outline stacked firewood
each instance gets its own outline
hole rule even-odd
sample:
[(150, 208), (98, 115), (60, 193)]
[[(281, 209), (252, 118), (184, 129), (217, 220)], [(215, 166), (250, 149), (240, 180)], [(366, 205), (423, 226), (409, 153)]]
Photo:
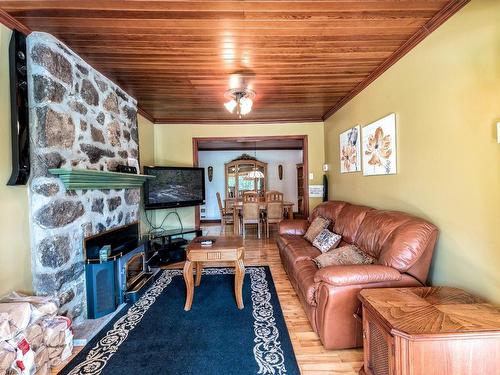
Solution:
[(42, 375), (49, 374), (50, 369), (59, 365), (71, 355), (73, 347), (73, 337), (70, 319), (57, 315), (58, 305), (56, 301), (49, 297), (26, 296), (16, 293), (12, 293), (0, 300), (0, 374)]

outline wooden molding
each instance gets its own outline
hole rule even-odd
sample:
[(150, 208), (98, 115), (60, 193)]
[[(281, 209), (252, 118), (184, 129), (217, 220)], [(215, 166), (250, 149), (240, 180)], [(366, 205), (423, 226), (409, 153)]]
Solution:
[(147, 112), (140, 107), (138, 105), (137, 108), (138, 114), (139, 114), (154, 124), (156, 123), (154, 117), (152, 116)]
[(26, 35), (29, 35), (32, 31), (31, 29), (20, 22), (11, 16), (6, 12), (4, 10), (0, 9), (0, 22), (10, 29), (19, 31), (20, 32)]
[(472, 0), (452, 0), (400, 47), (365, 79), (346, 95), (342, 98), (331, 108), (326, 112), (322, 119), (325, 121), (362, 91), (367, 87), (387, 70), (404, 56), (441, 25)]
[(281, 140), (307, 140), (307, 135), (275, 135), (271, 136), (243, 136), (237, 137), (233, 136), (203, 137), (197, 137), (193, 138), (193, 146), (198, 147), (198, 142), (217, 141), (236, 141), (251, 142), (255, 142), (263, 140), (274, 140), (272, 139)]
[(206, 148), (200, 147), (199, 146), (198, 151), (254, 151), (255, 149), (260, 151), (269, 150), (302, 150), (302, 148), (296, 147), (281, 147), (277, 146), (279, 147), (256, 147), (258, 148), (252, 147), (254, 148), (248, 147), (235, 147), (213, 148)]
[(303, 194), (304, 214), (307, 219), (309, 216), (309, 174), (308, 151), (308, 135), (303, 135), (303, 164)]
[(268, 124), (273, 123), (277, 124), (292, 123), (305, 123), (309, 122), (323, 124), (323, 118), (293, 118), (271, 119), (231, 119), (229, 120), (225, 119), (221, 120), (203, 119), (192, 119), (180, 120), (164, 118), (158, 118), (153, 122), (156, 124), (170, 125), (177, 124), (189, 124), (200, 125), (207, 124), (205, 125), (216, 124), (232, 124), (236, 125), (241, 124), (241, 125), (250, 124)]

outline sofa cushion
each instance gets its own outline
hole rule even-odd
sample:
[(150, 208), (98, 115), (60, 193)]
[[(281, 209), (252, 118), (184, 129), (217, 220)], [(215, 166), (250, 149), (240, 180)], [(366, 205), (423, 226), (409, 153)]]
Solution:
[(294, 273), (294, 277), (297, 283), (297, 285), (305, 300), (309, 304), (316, 307), (316, 301), (315, 296), (318, 283), (314, 281), (315, 274), (318, 270), (315, 264), (312, 260), (308, 259), (309, 260), (302, 260), (295, 263), (293, 271)]
[[(335, 286), (346, 286), (360, 284), (377, 283), (389, 281), (398, 281), (402, 279), (402, 275), (398, 271), (391, 267), (369, 264), (371, 265), (355, 265), (333, 266), (324, 268), (318, 271), (315, 275), (315, 282), (323, 282)], [(419, 283), (415, 280), (414, 280), (417, 284)]]
[(322, 203), (315, 207), (311, 215), (310, 220), (314, 220), (316, 217), (320, 216), (328, 219), (332, 222), (329, 227), (332, 231), (336, 220), (339, 214), (344, 207), (347, 203), (343, 201), (328, 201)]
[(393, 231), (401, 225), (410, 220), (410, 216), (401, 212), (391, 211), (374, 210), (367, 212), (364, 219), (360, 225), (353, 243), (362, 250), (373, 257), (379, 258), (382, 247)]
[(349, 243), (353, 243), (357, 232), (360, 225), (368, 211), (374, 210), (368, 207), (348, 204), (346, 204), (342, 209), (339, 214), (333, 228), (335, 233), (341, 234), (343, 236), (343, 240)]
[(330, 223), (330, 220), (319, 216), (318, 215), (311, 223), (304, 236), (305, 239), (312, 243), (314, 240), (322, 230), (328, 227)]
[(313, 242), (313, 246), (320, 250), (323, 254), (328, 251), (337, 247), (341, 240), (342, 236), (338, 234), (332, 232), (327, 229), (324, 229), (317, 235)]
[(298, 237), (297, 235), (289, 234), (280, 234), (282, 235), (278, 236), (277, 242), (278, 246), (280, 249), (285, 249), (283, 248), (287, 247), (290, 242)]
[(309, 222), (307, 220), (291, 219), (286, 220), (282, 220), (278, 225), (280, 235), (289, 234), (298, 235), (303, 236), (306, 232), (309, 226)]
[(301, 260), (309, 260), (317, 256), (322, 253), (307, 241), (307, 240), (300, 236), (288, 235), (282, 235), (278, 241), (281, 241), (281, 243), (286, 245), (279, 248), (283, 249), (281, 252), (283, 257), (287, 260), (290, 265), (292, 265)]
[(367, 264), (371, 264), (375, 262), (375, 259), (353, 245), (350, 245), (335, 249), (334, 249), (320, 255), (313, 259), (318, 268), (322, 268), (327, 267), (333, 265), (346, 265)]
[(382, 247), (378, 261), (379, 264), (393, 267), (401, 272), (405, 272), (414, 265), (417, 260), (421, 257), (424, 251), (428, 246), (430, 241), (435, 241), (438, 229), (433, 225), (421, 219), (413, 217), (410, 220), (402, 224), (395, 229)]

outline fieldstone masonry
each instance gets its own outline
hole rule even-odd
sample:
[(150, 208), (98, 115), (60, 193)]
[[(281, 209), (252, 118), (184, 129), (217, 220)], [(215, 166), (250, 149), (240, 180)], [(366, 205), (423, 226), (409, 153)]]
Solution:
[(34, 32), (28, 38), (28, 84), (31, 89), (29, 95), (32, 169), (30, 184), (30, 207), (33, 286), (36, 293), (42, 295), (58, 295), (61, 305), (61, 312), (78, 321), (86, 318), (86, 297), (84, 269), (83, 238), (137, 220), (139, 216), (140, 189), (79, 190), (67, 191), (61, 181), (47, 170), (60, 167), (105, 170), (114, 170), (118, 164), (128, 164), (128, 158), (138, 159), (137, 102), (50, 34)]

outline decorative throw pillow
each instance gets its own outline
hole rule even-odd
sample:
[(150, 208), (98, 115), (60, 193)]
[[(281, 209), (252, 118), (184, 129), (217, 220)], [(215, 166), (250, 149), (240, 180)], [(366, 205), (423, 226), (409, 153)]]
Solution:
[(341, 240), (342, 236), (338, 234), (332, 232), (327, 229), (323, 229), (316, 237), (313, 242), (313, 246), (317, 248), (323, 253), (328, 251), (337, 247)]
[(306, 232), (304, 236), (305, 239), (312, 243), (317, 236), (322, 230), (327, 228), (331, 221), (322, 217), (318, 216), (313, 221)]
[(366, 264), (371, 264), (375, 262), (375, 258), (372, 257), (353, 245), (348, 245), (338, 248), (334, 249), (322, 254), (313, 259), (313, 260), (319, 268), (323, 268), (332, 265), (343, 265)]

